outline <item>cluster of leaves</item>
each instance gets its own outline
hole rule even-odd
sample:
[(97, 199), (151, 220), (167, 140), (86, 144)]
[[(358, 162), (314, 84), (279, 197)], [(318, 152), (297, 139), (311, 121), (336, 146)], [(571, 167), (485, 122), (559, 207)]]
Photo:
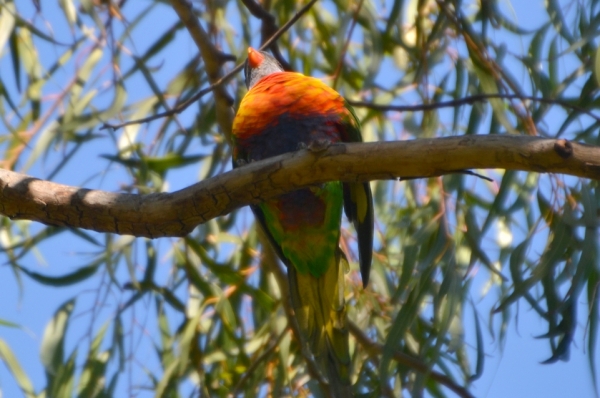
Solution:
[[(35, 386), (20, 364), (23, 353), (0, 338), (0, 355), (26, 396), (112, 397), (127, 390), (130, 395), (183, 396), (316, 394), (319, 385), (291, 330), (284, 271), (263, 241), (247, 211), (243, 209), (200, 226), (186, 238), (151, 241), (40, 225), (24, 221), (0, 220), (1, 256), (14, 275), (14, 282), (2, 276), (3, 284), (18, 282), (26, 296), (36, 283), (66, 290), (74, 297), (58, 308), (41, 341), (41, 361), (46, 373), (45, 384)], [(240, 100), (246, 90), (237, 74), (182, 111), (169, 113), (233, 69), (230, 53), (243, 59), (247, 46), (256, 44), (259, 31), (263, 42), (300, 9), (303, 4), (249, 0), (193, 3), (193, 14), (202, 29), (198, 34), (176, 11), (186, 2), (82, 1), (60, 0), (62, 13), (40, 2), (0, 0), (0, 102), (2, 167), (35, 174), (39, 178), (102, 189), (146, 194), (181, 187), (230, 169), (228, 137), (234, 108), (226, 96)], [(402, 182), (374, 182), (377, 230), (370, 288), (362, 290), (356, 266), (349, 273), (347, 294), (353, 346), (355, 391), (371, 396), (397, 396), (404, 388), (418, 396), (424, 389), (439, 397), (450, 390), (467, 397), (469, 383), (484, 371), (484, 319), (500, 345), (518, 302), (528, 306), (546, 323), (552, 362), (567, 356), (579, 321), (576, 308), (582, 300), (587, 304), (587, 345), (592, 371), (598, 332), (598, 210), (600, 195), (595, 181), (519, 172), (488, 172), (497, 185), (463, 175)], [(325, 78), (350, 100), (393, 106), (435, 103), (479, 94), (510, 95), (512, 99), (401, 113), (366, 106), (356, 107), (366, 141), (478, 134), (524, 134), (558, 137), (598, 145), (600, 122), (588, 112), (599, 104), (600, 55), (594, 43), (600, 22), (600, 1), (547, 1), (539, 25), (524, 26), (531, 16), (511, 16), (498, 2), (422, 1), (356, 1), (316, 2), (271, 48), (290, 69)], [(100, 129), (105, 122), (114, 124), (164, 112), (169, 114), (150, 123)], [(344, 227), (342, 246), (353, 259), (353, 232)], [(51, 275), (36, 270), (40, 254), (49, 259)], [(74, 270), (64, 267), (65, 250), (76, 250)], [(483, 296), (495, 297), (493, 307), (469, 306)], [(0, 328), (19, 327), (10, 319), (3, 319)], [(465, 323), (465, 312), (474, 312), (474, 323)]]

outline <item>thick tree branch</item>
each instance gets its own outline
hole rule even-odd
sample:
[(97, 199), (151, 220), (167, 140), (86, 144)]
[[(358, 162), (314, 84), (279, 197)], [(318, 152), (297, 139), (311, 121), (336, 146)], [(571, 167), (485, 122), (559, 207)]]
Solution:
[(381, 142), (357, 144), (338, 144), (323, 148), (306, 149), (250, 164), (176, 192), (144, 195), (122, 194), (72, 187), (41, 180), (6, 170), (0, 170), (0, 214), (17, 219), (28, 219), (49, 224), (146, 237), (183, 236), (191, 232), (196, 225), (226, 214), (237, 208), (264, 200), (298, 188), (334, 180), (353, 181), (406, 178), (431, 177), (467, 169), (504, 169), (565, 174), (600, 180), (600, 147), (578, 144), (567, 141), (525, 136), (494, 135), (490, 136), (467, 136), (395, 142)]

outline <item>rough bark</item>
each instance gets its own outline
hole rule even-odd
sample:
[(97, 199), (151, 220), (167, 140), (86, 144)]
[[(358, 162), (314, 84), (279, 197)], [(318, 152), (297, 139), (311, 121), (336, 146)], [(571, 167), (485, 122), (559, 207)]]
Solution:
[(62, 185), (6, 170), (0, 170), (0, 214), (16, 219), (27, 219), (49, 224), (146, 237), (183, 236), (192, 231), (194, 227), (213, 218), (227, 214), (237, 208), (302, 187), (333, 180), (356, 181), (407, 178), (430, 177), (468, 169), (505, 169), (566, 174), (600, 180), (600, 147), (583, 145), (567, 141), (524, 136), (497, 135), (493, 136), (468, 136), (396, 142), (382, 142), (358, 144), (338, 144), (327, 147), (308, 149), (253, 163), (173, 193), (141, 195), (112, 193)]

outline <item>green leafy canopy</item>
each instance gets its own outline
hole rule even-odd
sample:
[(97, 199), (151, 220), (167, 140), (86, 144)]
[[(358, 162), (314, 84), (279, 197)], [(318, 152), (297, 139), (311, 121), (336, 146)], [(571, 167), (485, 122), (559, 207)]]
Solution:
[[(60, 8), (38, 1), (0, 0), (0, 167), (66, 184), (116, 192), (147, 194), (177, 190), (230, 169), (229, 133), (235, 108), (246, 91), (240, 72), (227, 77), (215, 90), (206, 90), (244, 60), (247, 46), (258, 47), (289, 20), (293, 22), (270, 49), (288, 68), (323, 79), (352, 102), (367, 103), (354, 107), (366, 142), (486, 134), (538, 135), (600, 146), (598, 117), (600, 76), (600, 1), (559, 0), (542, 2), (378, 1), (318, 1), (313, 4), (284, 1), (87, 1), (59, 0)], [(29, 341), (25, 347), (10, 337), (0, 337), (0, 358), (17, 388), (27, 397), (200, 396), (320, 396), (319, 382), (289, 323), (289, 301), (284, 270), (256, 228), (248, 210), (242, 209), (200, 225), (186, 238), (141, 239), (0, 218), (1, 288), (4, 302), (0, 328)], [(374, 258), (369, 288), (361, 289), (353, 228), (345, 222), (341, 245), (352, 263), (347, 278), (354, 390), (360, 396), (471, 396), (475, 380), (493, 369), (484, 366), (490, 355), (499, 356), (510, 329), (523, 316), (542, 324), (536, 337), (547, 341), (547, 358), (531, 358), (549, 363), (567, 359), (572, 351), (585, 349), (595, 387), (597, 380), (599, 253), (598, 221), (600, 194), (597, 181), (559, 175), (498, 170), (477, 170), (492, 181), (462, 174), (405, 181), (373, 181), (376, 227)], [(498, 96), (486, 102), (460, 102), (451, 107), (419, 109), (424, 105), (484, 94)], [(37, 312), (47, 322), (45, 329), (31, 330), (29, 315)], [(416, 106), (406, 111), (383, 110), (369, 105)], [(164, 114), (150, 122), (117, 126), (125, 122)], [(36, 365), (45, 372), (43, 379), (32, 375)]]

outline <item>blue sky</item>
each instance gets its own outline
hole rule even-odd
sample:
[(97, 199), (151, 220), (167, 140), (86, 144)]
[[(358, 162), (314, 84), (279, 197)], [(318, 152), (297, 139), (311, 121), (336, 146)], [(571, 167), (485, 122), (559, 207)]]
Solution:
[[(548, 365), (540, 365), (550, 355), (547, 340), (533, 338), (546, 332), (544, 323), (522, 302), (519, 307), (518, 322), (511, 321), (503, 353), (487, 332), (484, 334), (487, 357), (483, 377), (474, 384), (473, 393), (478, 397), (593, 397), (593, 390), (587, 356), (584, 350), (584, 324), (579, 325), (569, 361)], [(40, 344), (44, 329), (56, 309), (68, 299), (75, 295), (79, 295), (76, 315), (85, 317), (86, 311), (95, 305), (94, 288), (98, 282), (98, 278), (93, 278), (83, 284), (70, 288), (56, 289), (33, 284), (24, 276), (22, 292), (18, 287), (10, 267), (0, 267), (0, 295), (2, 302), (0, 309), (0, 318), (22, 326), (18, 328), (0, 327), (0, 337), (12, 347), (26, 372), (33, 380), (37, 389), (44, 385), (43, 369), (39, 359)], [(81, 244), (74, 246), (71, 238), (67, 233), (40, 246), (39, 255), (32, 254), (22, 259), (22, 264), (38, 271), (58, 275), (76, 268), (81, 260), (76, 254), (93, 250), (92, 246)], [(143, 32), (152, 30), (153, 23), (168, 27), (177, 20), (175, 14), (165, 7), (159, 7), (147, 22), (147, 28), (136, 30), (134, 39), (141, 50), (150, 42), (151, 37), (144, 37)], [(537, 19), (544, 16), (543, 1), (514, 2), (514, 11), (508, 11), (520, 24), (525, 17), (532, 27), (540, 25)], [(188, 167), (169, 180), (171, 190), (178, 189), (196, 182), (200, 173), (197, 168)], [(22, 395), (4, 366), (0, 364), (0, 398), (17, 397)], [(196, 55), (196, 48), (183, 30), (178, 41), (176, 51), (183, 55), (180, 63)], [(82, 184), (87, 175), (79, 170), (67, 169), (57, 175), (56, 181), (76, 185)], [(60, 159), (60, 154), (54, 159), (50, 158), (44, 163), (38, 163), (26, 172), (42, 179)], [(107, 179), (90, 182), (96, 187), (109, 190), (117, 190), (120, 181), (118, 172)], [(44, 5), (44, 15), (50, 21), (64, 21), (60, 9)], [(83, 152), (77, 155), (75, 162), (83, 165), (102, 149), (96, 148), (91, 153)], [(177, 67), (173, 64), (178, 60), (171, 60), (163, 65), (157, 78), (166, 77)], [(10, 60), (4, 48), (0, 64), (0, 72), (4, 75), (10, 72)], [(133, 87), (128, 89), (130, 100), (142, 98), (149, 93), (136, 93)], [(477, 307), (488, 308), (494, 304), (494, 297), (486, 297)], [(150, 363), (154, 360), (150, 352), (140, 354), (140, 359)], [(66, 24), (54, 32), (59, 36), (69, 34)], [(161, 272), (168, 273), (168, 259), (163, 258), (158, 263), (164, 265)], [(506, 37), (507, 45), (521, 47), (523, 43), (514, 43), (510, 37)], [(579, 311), (582, 315), (586, 308), (583, 302)], [(3, 256), (0, 252), (0, 264), (5, 264)], [(468, 310), (465, 318), (471, 319)], [(102, 235), (94, 234), (101, 241)], [(121, 275), (125, 281), (128, 275)], [(581, 323), (586, 318), (581, 316)], [(64, 79), (71, 77), (65, 74)]]

